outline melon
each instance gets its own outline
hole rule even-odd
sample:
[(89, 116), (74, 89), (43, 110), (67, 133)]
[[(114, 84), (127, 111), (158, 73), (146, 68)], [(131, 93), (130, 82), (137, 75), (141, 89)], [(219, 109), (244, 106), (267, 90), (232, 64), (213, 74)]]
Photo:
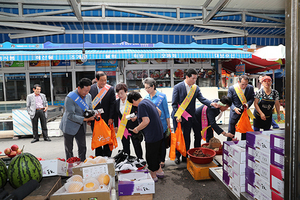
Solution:
[(31, 180), (35, 180), (39, 182), (42, 180), (42, 168), (40, 163), (38, 159), (33, 155), (29, 153), (23, 153), (13, 158), (8, 168), (8, 177), (9, 181), (12, 186), (12, 187), (17, 188)]
[(0, 188), (2, 188), (6, 185), (7, 181), (7, 168), (5, 164), (1, 158), (0, 160)]

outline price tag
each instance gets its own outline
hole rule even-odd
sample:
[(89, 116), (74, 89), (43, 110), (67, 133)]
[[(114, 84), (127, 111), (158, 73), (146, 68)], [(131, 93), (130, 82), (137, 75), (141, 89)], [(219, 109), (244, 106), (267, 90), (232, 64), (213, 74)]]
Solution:
[(99, 165), (92, 167), (88, 167), (82, 168), (83, 176), (83, 178), (95, 177), (99, 176), (99, 175), (104, 173), (108, 174), (108, 167), (105, 163), (105, 165)]

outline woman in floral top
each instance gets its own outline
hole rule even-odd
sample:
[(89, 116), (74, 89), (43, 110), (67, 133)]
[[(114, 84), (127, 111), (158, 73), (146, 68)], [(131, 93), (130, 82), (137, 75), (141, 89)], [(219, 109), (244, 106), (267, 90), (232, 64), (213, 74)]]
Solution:
[(255, 109), (253, 115), (254, 113), (255, 119), (253, 120), (254, 130), (255, 131), (259, 131), (260, 129), (269, 130), (271, 126), (272, 118), (272, 111), (275, 104), (275, 106), (277, 113), (277, 118), (279, 122), (281, 120), (280, 113), (279, 93), (275, 90), (271, 88), (272, 83), (272, 79), (268, 76), (265, 76), (261, 78), (262, 88), (256, 92), (255, 97), (254, 103)]

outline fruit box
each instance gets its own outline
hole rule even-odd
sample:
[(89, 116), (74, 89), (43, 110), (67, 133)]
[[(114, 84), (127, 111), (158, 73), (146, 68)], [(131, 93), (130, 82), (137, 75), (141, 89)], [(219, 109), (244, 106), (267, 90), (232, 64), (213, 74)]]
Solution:
[(42, 165), (43, 177), (54, 176), (58, 175), (63, 176), (69, 176), (68, 169), (68, 165), (70, 165), (66, 162), (64, 162), (56, 159), (54, 160), (50, 160), (40, 161), (41, 165)]
[(84, 178), (93, 177), (95, 177), (103, 173), (106, 173), (113, 177), (115, 176), (115, 170), (114, 163), (112, 162), (108, 163), (104, 163), (91, 165), (85, 166), (81, 165), (77, 165), (77, 166), (72, 168), (73, 175), (80, 175)]
[(203, 180), (212, 179), (212, 178), (209, 173), (209, 168), (218, 167), (215, 163), (212, 162), (208, 164), (199, 164), (193, 163), (188, 157), (187, 160), (187, 169), (190, 173), (194, 179), (195, 180)]
[(151, 194), (155, 193), (155, 184), (149, 172), (142, 170), (144, 171), (125, 173), (119, 173), (118, 178), (118, 192), (119, 196), (122, 196), (138, 194), (144, 195), (145, 194)]
[(63, 186), (53, 194), (50, 198), (50, 200), (83, 200), (96, 199), (107, 200), (111, 200), (111, 188), (110, 186), (107, 190), (101, 191), (84, 191), (72, 193), (67, 193), (65, 187)]

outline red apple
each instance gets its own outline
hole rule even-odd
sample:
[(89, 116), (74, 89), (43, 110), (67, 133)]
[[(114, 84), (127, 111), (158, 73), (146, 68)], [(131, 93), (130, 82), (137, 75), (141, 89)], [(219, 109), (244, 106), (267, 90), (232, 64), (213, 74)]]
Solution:
[(18, 145), (15, 144), (11, 146), (11, 150), (13, 151), (17, 151), (19, 149)]
[(13, 158), (11, 157), (15, 157), (17, 154), (17, 152), (15, 151), (10, 151), (12, 152), (8, 155), (6, 156)]
[(17, 151), (17, 155), (21, 154), (22, 153), (22, 149), (17, 149), (16, 153)]
[(6, 148), (4, 151), (5, 154), (8, 155), (11, 153), (11, 149), (10, 148)]

